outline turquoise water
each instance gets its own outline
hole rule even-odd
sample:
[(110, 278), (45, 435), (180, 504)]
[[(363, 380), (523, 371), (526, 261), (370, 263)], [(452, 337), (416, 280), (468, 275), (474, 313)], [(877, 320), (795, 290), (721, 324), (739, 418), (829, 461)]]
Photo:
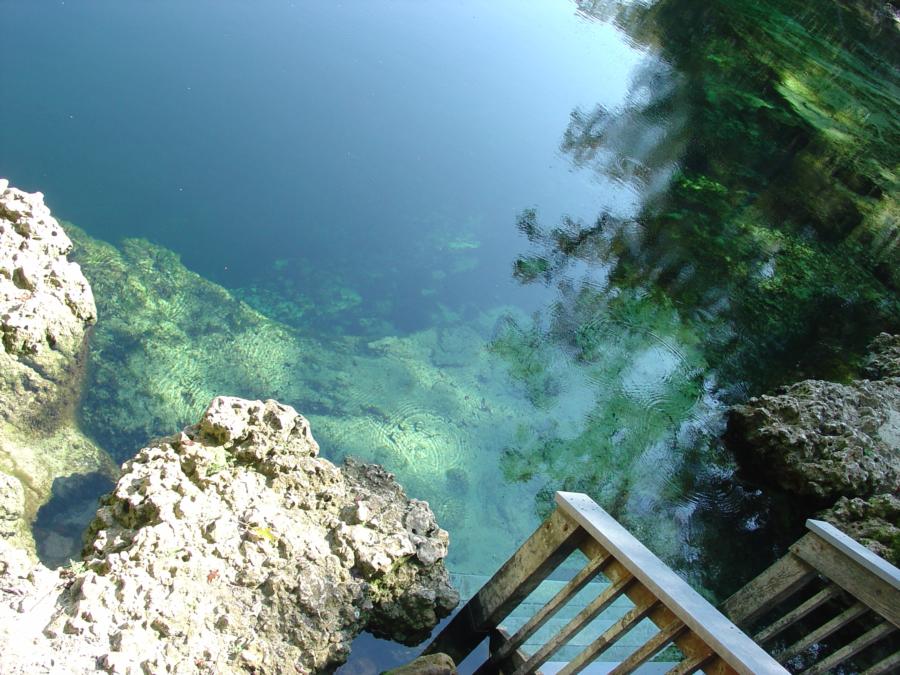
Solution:
[[(825, 10), (797, 2), (511, 2), (7, 2), (0, 31), (4, 97), (0, 112), (0, 174), (22, 189), (43, 191), (55, 215), (66, 220), (100, 307), (79, 423), (120, 462), (151, 438), (192, 422), (215, 394), (279, 398), (308, 416), (326, 458), (358, 457), (386, 465), (413, 496), (429, 500), (451, 537), (450, 570), (471, 576), (491, 574), (545, 515), (558, 488), (588, 492), (697, 586), (720, 596), (769, 560), (802, 521), (778, 496), (742, 481), (718, 437), (727, 404), (800, 377), (850, 377), (867, 341), (880, 330), (898, 330), (896, 169), (897, 29), (881, 5), (836, 2)], [(76, 536), (79, 520), (62, 498), (44, 512), (39, 531)]]

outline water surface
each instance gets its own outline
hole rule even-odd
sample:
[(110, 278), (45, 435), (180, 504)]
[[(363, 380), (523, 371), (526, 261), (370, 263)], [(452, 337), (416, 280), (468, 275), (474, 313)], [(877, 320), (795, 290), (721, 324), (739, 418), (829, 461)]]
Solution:
[[(861, 2), (829, 5), (829, 14), (798, 2), (511, 2), (3, 2), (4, 105), (0, 109), (0, 172), (20, 188), (43, 191), (57, 216), (66, 219), (100, 307), (80, 423), (116, 459), (126, 459), (149, 438), (194, 421), (214, 394), (277, 398), (308, 415), (326, 458), (352, 455), (388, 466), (412, 496), (429, 500), (452, 539), (451, 571), (476, 577), (491, 574), (547, 512), (557, 489), (587, 491), (701, 589), (725, 593), (771, 558), (798, 523), (774, 496), (736, 478), (731, 457), (718, 441), (725, 404), (802, 376), (849, 377), (866, 342), (879, 330), (898, 329), (896, 260), (897, 34), (893, 19)], [(76, 537), (68, 501), (41, 519), (41, 532)]]

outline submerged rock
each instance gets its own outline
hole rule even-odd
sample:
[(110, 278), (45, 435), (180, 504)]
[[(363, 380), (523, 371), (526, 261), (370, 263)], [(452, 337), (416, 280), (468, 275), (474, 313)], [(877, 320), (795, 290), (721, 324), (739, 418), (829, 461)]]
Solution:
[(882, 334), (873, 341), (867, 364), (867, 373), (875, 379), (854, 381), (847, 385), (815, 380), (807, 380), (785, 388), (775, 395), (753, 398), (745, 405), (734, 407), (730, 412), (727, 436), (745, 468), (795, 494), (812, 498), (820, 504), (838, 501), (823, 517), (889, 560), (896, 560), (900, 517), (900, 414), (900, 337)]
[(450, 657), (443, 653), (438, 653), (418, 657), (409, 663), (398, 668), (385, 671), (384, 675), (457, 675), (456, 665)]
[(68, 672), (90, 672), (98, 663), (109, 672), (328, 672), (347, 658), (352, 638), (363, 630), (411, 644), (421, 640), (459, 602), (443, 564), (449, 541), (426, 503), (408, 499), (393, 477), (378, 466), (346, 463), (341, 469), (320, 458), (308, 422), (291, 408), (270, 400), (264, 402), (217, 397), (197, 424), (176, 435), (152, 442), (127, 463), (115, 490), (105, 498), (89, 531), (83, 571), (66, 574), (27, 570), (0, 551), (0, 586), (18, 589), (0, 603), (0, 626), (8, 627), (17, 607), (31, 607), (42, 593), (54, 599), (22, 629), (0, 636), (7, 672), (39, 672), (64, 658)]
[(33, 553), (33, 543), (28, 527), (39, 507), (49, 499), (54, 478), (92, 472), (115, 475), (116, 467), (102, 450), (78, 431), (74, 416), (82, 380), (86, 332), (97, 316), (91, 289), (77, 264), (67, 259), (73, 244), (44, 203), (42, 193), (29, 194), (8, 186), (7, 180), (0, 180), (0, 485), (4, 523), (9, 521), (8, 501), (14, 498), (21, 507), (16, 524), (0, 529), (0, 534)]

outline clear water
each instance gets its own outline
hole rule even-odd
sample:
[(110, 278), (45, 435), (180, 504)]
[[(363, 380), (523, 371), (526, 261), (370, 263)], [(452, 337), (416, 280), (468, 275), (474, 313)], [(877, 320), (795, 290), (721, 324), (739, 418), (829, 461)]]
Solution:
[[(697, 585), (721, 594), (758, 567), (801, 520), (773, 495), (741, 482), (718, 439), (726, 403), (806, 375), (848, 377), (867, 340), (879, 330), (898, 330), (896, 257), (897, 33), (891, 17), (863, 3), (836, 3), (827, 12), (792, 1), (730, 2), (409, 1), (291, 2), (45, 2), (6, 0), (0, 30), (3, 100), (0, 106), (0, 173), (20, 188), (43, 191), (55, 214), (67, 220), (101, 313), (92, 337), (88, 388), (80, 411), (82, 427), (120, 461), (149, 439), (193, 421), (215, 394), (278, 398), (308, 415), (326, 458), (354, 456), (386, 465), (413, 496), (429, 500), (451, 537), (451, 571), (490, 575), (548, 511), (555, 489), (587, 491)], [(35, 531), (77, 538), (76, 508), (64, 498), (47, 506)], [(94, 482), (68, 493), (102, 490)]]

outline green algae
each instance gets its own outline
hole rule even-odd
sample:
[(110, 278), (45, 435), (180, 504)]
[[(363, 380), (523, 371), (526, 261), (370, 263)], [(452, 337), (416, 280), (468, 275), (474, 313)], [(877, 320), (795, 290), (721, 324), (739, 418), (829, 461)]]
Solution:
[[(306, 414), (325, 456), (335, 461), (351, 456), (385, 465), (414, 497), (427, 499), (452, 537), (451, 562), (455, 571), (483, 574), (497, 565), (536, 526), (554, 489), (580, 489), (591, 493), (638, 530), (670, 560), (684, 560), (684, 543), (672, 514), (658, 501), (669, 476), (657, 464), (673, 465), (669, 442), (685, 419), (708, 414), (696, 343), (671, 306), (656, 307), (654, 298), (638, 294), (612, 302), (594, 288), (583, 288), (577, 317), (560, 310), (546, 326), (514, 308), (498, 307), (464, 319), (445, 307), (432, 327), (407, 334), (323, 333), (313, 326), (283, 322), (276, 317), (303, 315), (308, 300), (301, 296), (294, 311), (282, 296), (272, 307), (272, 316), (242, 300), (246, 289), (227, 290), (188, 270), (175, 254), (145, 240), (124, 240), (118, 247), (93, 239), (70, 224), (77, 259), (94, 289), (100, 316), (92, 336), (88, 378), (81, 407), (81, 421), (90, 434), (122, 461), (151, 438), (193, 422), (215, 394), (279, 399)], [(602, 304), (605, 317), (564, 342), (559, 339)]]
[(538, 520), (532, 509), (509, 514), (503, 501), (522, 502), (521, 486), (500, 487), (496, 459), (530, 405), (506, 385), (506, 367), (486, 350), (486, 337), (499, 315), (483, 315), (475, 325), (452, 322), (406, 336), (374, 339), (362, 335), (314, 336), (269, 317), (238, 298), (243, 293), (229, 291), (189, 271), (173, 253), (145, 240), (124, 240), (118, 247), (93, 239), (71, 224), (66, 226), (76, 243), (76, 258), (93, 287), (100, 316), (92, 336), (88, 378), (80, 412), (84, 428), (122, 461), (150, 439), (195, 421), (214, 395), (226, 394), (252, 398), (276, 398), (295, 407), (309, 417), (325, 456), (336, 461), (348, 456), (381, 463), (395, 473), (411, 495), (428, 500), (453, 535), (455, 568), (484, 572), (486, 562), (503, 553), (487, 542), (512, 541), (528, 532)]

